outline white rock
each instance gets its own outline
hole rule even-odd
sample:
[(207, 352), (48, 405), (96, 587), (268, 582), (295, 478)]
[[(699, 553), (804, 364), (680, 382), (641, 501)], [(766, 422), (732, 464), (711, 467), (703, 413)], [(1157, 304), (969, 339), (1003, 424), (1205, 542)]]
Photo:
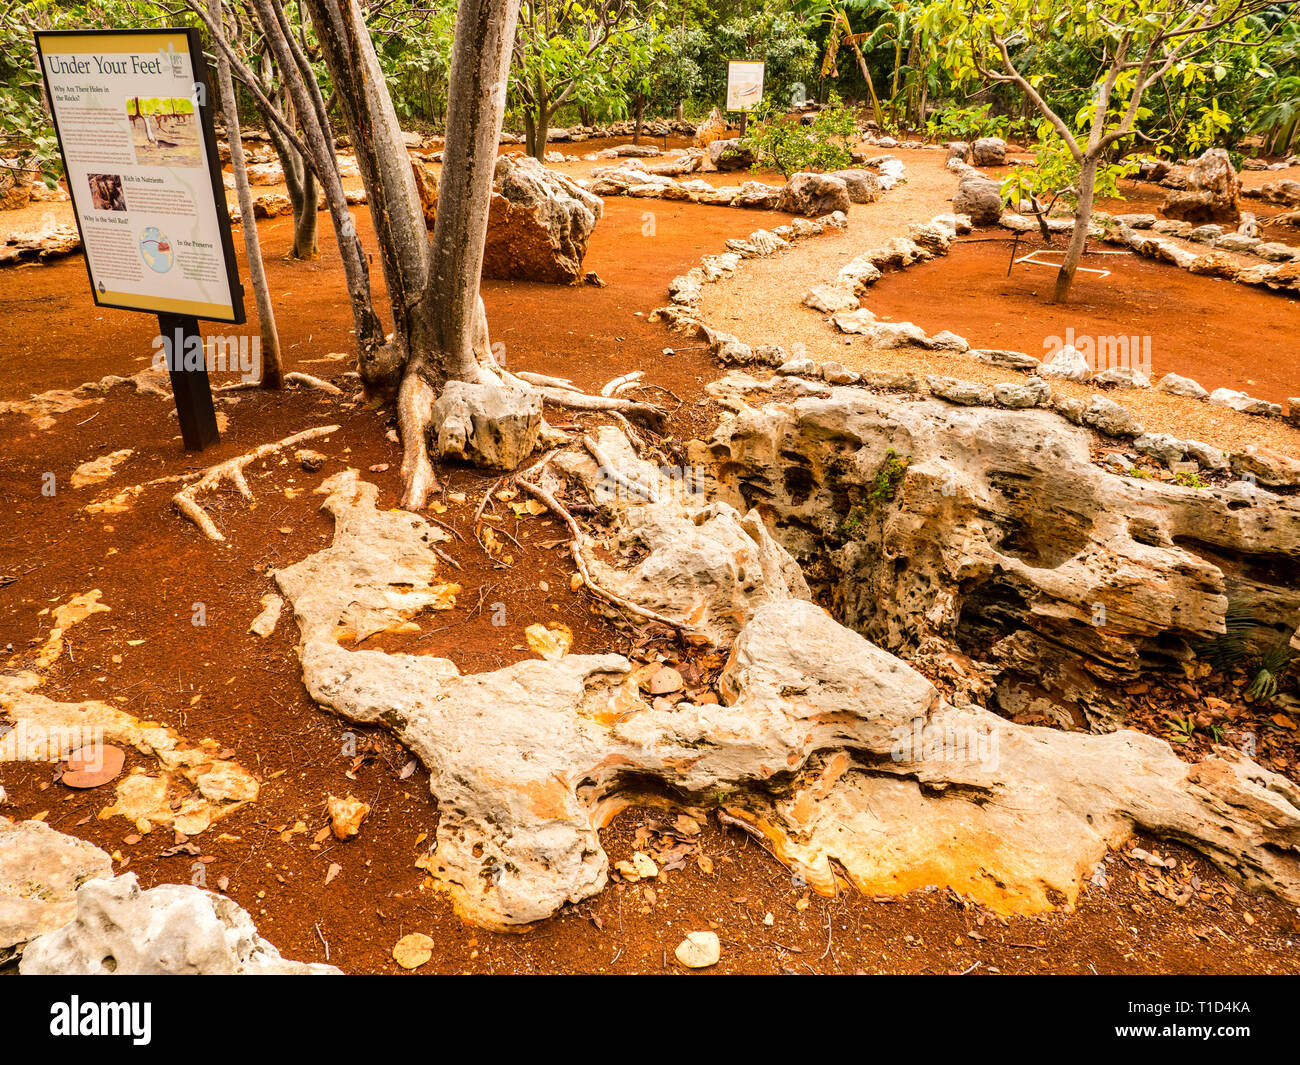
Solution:
[(1210, 393), (1197, 382), (1189, 378), (1173, 373), (1168, 373), (1160, 379), (1156, 386), (1157, 389), (1170, 394), (1199, 399), (1206, 399)]
[(1085, 356), (1071, 345), (1065, 345), (1042, 364), (1039, 371), (1042, 376), (1084, 382), (1092, 376), (1092, 370)]
[(689, 932), (675, 950), (675, 956), (678, 962), (686, 968), (695, 969), (707, 968), (717, 964), (720, 959), (720, 943), (717, 934), (711, 931)]
[(122, 876), (88, 881), (76, 893), (75, 916), (69, 923), (30, 942), (23, 954), (19, 971), (24, 975), (212, 975), (339, 974), (335, 966), (288, 961), (258, 934), (250, 916), (231, 899), (187, 885), (165, 884), (142, 892), (133, 872)]

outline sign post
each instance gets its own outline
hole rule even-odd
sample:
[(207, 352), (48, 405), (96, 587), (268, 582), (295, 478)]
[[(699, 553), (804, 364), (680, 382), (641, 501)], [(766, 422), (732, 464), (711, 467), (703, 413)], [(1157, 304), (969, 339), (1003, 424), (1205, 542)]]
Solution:
[(762, 100), (765, 69), (765, 62), (731, 60), (728, 64), (728, 74), (726, 104), (727, 112), (741, 112), (740, 133), (744, 135), (747, 125), (748, 112), (758, 107)]
[(199, 32), (193, 28), (36, 32), (35, 38), (95, 305), (156, 314), (186, 450), (200, 450), (217, 440), (218, 434), (199, 319), (241, 325), (245, 318), (213, 122), (211, 95)]

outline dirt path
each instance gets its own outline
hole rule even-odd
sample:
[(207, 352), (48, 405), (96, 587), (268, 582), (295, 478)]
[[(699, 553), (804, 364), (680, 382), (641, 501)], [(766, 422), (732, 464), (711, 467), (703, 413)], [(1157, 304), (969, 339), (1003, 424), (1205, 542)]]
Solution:
[[(421, 972), (656, 972), (675, 969), (671, 953), (686, 931), (714, 928), (723, 942), (722, 972), (1296, 972), (1295, 912), (1267, 898), (1243, 896), (1200, 858), (1176, 846), (1138, 841), (1180, 861), (1176, 876), (1201, 885), (1183, 908), (1152, 890), (1153, 875), (1138, 857), (1115, 855), (1075, 912), (1003, 920), (938, 889), (895, 898), (813, 896), (751, 839), (709, 822), (682, 867), (640, 884), (618, 884), (524, 936), (501, 936), (466, 927), (413, 864), (438, 817), (424, 774), (386, 733), (349, 727), (310, 702), (300, 680), (290, 616), (265, 641), (246, 632), (276, 569), (328, 544), (333, 530), (313, 490), (325, 476), (352, 465), (381, 487), (380, 506), (396, 506), (399, 485), (389, 412), (319, 393), (249, 394), (220, 402), (230, 424), (220, 445), (200, 458), (180, 452), (169, 401), (117, 389), (100, 403), (58, 416), (48, 431), (17, 415), (0, 416), (0, 642), (5, 670), (29, 666), (50, 629), (53, 602), (97, 587), (109, 609), (77, 625), (41, 691), (52, 698), (99, 698), (196, 739), (210, 737), (263, 781), (259, 800), (189, 841), (200, 854), (177, 853), (174, 833), (99, 816), (112, 791), (72, 791), (55, 782), (49, 763), (0, 766), (10, 818), (39, 817), (116, 853), (115, 870), (136, 872), (144, 885), (190, 881), (199, 857), (207, 877), (252, 913), (262, 933), (291, 958), (328, 959), (351, 972), (396, 972), (390, 949), (405, 932), (423, 931), (435, 938), (435, 957)], [(662, 359), (660, 349), (681, 342), (644, 316), (663, 301), (668, 280), (732, 237), (781, 220), (755, 212), (610, 198), (587, 263), (609, 283), (606, 289), (496, 283), (484, 286), (494, 338), (505, 341), (509, 365), (566, 374), (587, 385), (639, 366), (683, 400), (670, 425), (678, 440), (707, 427), (715, 412), (700, 400), (702, 384), (720, 372), (695, 349)], [(493, 478), (469, 469), (450, 469), (437, 516), (466, 537), (445, 546), (461, 565), (457, 606), (430, 619), (407, 648), (454, 659), (466, 671), (495, 668), (529, 656), (522, 629), (538, 619), (561, 619), (575, 631), (575, 651), (635, 650), (635, 639), (596, 616), (588, 598), (571, 592), (563, 531), (547, 517), (505, 521), (519, 543), (508, 566), (488, 558), (468, 536), (475, 507)], [(0, 396), (14, 397), (139, 368), (155, 326), (144, 316), (92, 309), (79, 259), (0, 274), (7, 335), (0, 342)], [(287, 219), (261, 226), (289, 365), (336, 378), (351, 364), (349, 325), (336, 256), (324, 230), (319, 263), (283, 262), (290, 238)], [(341, 426), (319, 449), (329, 457), (319, 473), (273, 457), (249, 470), (255, 505), (223, 492), (209, 506), (229, 542), (215, 545), (170, 511), (170, 485), (150, 487), (122, 514), (89, 513), (86, 504), (131, 484), (191, 471), (310, 426)], [(806, 250), (818, 267), (842, 262), (851, 237), (874, 240), (902, 230), (897, 219), (876, 211), (848, 236), (809, 241), (784, 259), (795, 267)], [(356, 840), (314, 842), (329, 795), (362, 797), (373, 809)], [(612, 862), (656, 844), (658, 813), (634, 808), (602, 833)], [(88, 459), (128, 447), (133, 454), (101, 486), (70, 488), (71, 471)], [(927, 218), (942, 189), (921, 168), (899, 194)], [(775, 261), (748, 263), (741, 278), (778, 267)], [(640, 236), (646, 210), (655, 212), (655, 236)], [(491, 624), (495, 602), (506, 603), (505, 626)], [(39, 491), (47, 472), (59, 488), (51, 497)], [(206, 625), (192, 624), (196, 602), (204, 604)], [(127, 768), (150, 764), (133, 750)]]
[[(947, 256), (900, 271), (890, 271), (864, 294), (862, 303), (885, 321), (913, 321), (932, 334), (946, 328), (966, 338), (973, 347), (1004, 347), (1045, 358), (1047, 337), (1120, 335), (1150, 338), (1153, 379), (1170, 371), (1197, 379), (1208, 389), (1230, 387), (1281, 403), (1300, 392), (1294, 341), (1300, 321), (1300, 299), (1191, 274), (1172, 266), (1126, 255), (1090, 254), (1084, 264), (1114, 271), (1104, 283), (1080, 274), (1071, 303), (1062, 309), (1049, 303), (1051, 271), (1021, 265), (1007, 278), (1011, 242), (1007, 233), (996, 226), (959, 239)], [(952, 376), (996, 385), (1010, 376), (969, 356), (910, 348), (876, 349), (863, 338), (841, 335), (827, 317), (800, 304), (810, 286), (832, 281), (841, 267), (861, 252), (907, 232), (907, 225), (950, 211), (955, 182), (939, 151), (895, 150), (907, 167), (907, 181), (874, 204), (854, 206), (847, 230), (797, 245), (787, 253), (746, 263), (736, 277), (704, 287), (703, 319), (753, 345), (803, 343), (814, 361), (838, 361), (852, 369), (892, 370)], [(1112, 396), (1133, 409), (1147, 429), (1239, 449), (1248, 444), (1264, 444), (1300, 458), (1300, 431), (1274, 418), (1266, 420), (1155, 391), (1129, 390)], [(1067, 395), (1096, 395), (1090, 386), (1054, 381), (1053, 387)], [(1022, 242), (1021, 254), (1034, 245)]]

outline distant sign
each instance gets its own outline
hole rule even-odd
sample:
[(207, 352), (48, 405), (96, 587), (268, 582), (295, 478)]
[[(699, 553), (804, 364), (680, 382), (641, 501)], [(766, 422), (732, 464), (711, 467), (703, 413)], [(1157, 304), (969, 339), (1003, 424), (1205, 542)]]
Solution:
[(765, 66), (765, 62), (737, 61), (730, 61), (728, 65), (728, 77), (726, 103), (726, 111), (747, 111), (755, 109), (762, 100)]
[(235, 323), (245, 321), (212, 119), (210, 93), (197, 29), (132, 30), (39, 32), (35, 35), (95, 303), (103, 306)]

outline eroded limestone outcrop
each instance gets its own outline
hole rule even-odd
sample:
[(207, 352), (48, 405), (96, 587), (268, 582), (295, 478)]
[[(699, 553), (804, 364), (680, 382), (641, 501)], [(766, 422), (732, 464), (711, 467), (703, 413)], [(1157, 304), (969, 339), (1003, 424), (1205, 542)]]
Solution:
[[(420, 861), (468, 920), (493, 928), (523, 927), (603, 888), (608, 864), (597, 831), (620, 808), (639, 799), (725, 809), (774, 839), (776, 852), (824, 892), (834, 891), (833, 860), (859, 885), (903, 891), (923, 883), (949, 884), (1007, 913), (1040, 910), (1073, 899), (1096, 861), (1137, 827), (1185, 840), (1248, 884), (1300, 901), (1300, 789), (1234, 754), (1187, 766), (1160, 740), (1127, 731), (1102, 737), (1015, 725), (974, 705), (953, 706), (917, 671), (801, 598), (789, 555), (730, 508), (667, 493), (662, 473), (639, 461), (619, 432), (597, 433), (595, 460), (568, 454), (557, 460), (566, 474), (597, 497), (615, 542), (640, 537), (636, 559), (601, 572), (639, 605), (676, 606), (636, 568), (680, 551), (705, 603), (726, 602), (731, 611), (709, 611), (714, 637), (732, 644), (713, 702), (684, 699), (674, 705), (646, 702), (631, 662), (616, 653), (520, 662), (488, 673), (467, 676), (449, 659), (354, 648), (355, 632), (418, 629), (421, 612), (446, 604), (455, 587), (439, 582), (432, 527), (413, 514), (377, 509), (377, 489), (348, 470), (323, 485), (337, 527), (333, 545), (278, 573), (279, 586), (295, 607), (304, 680), (313, 699), (349, 720), (392, 728), (428, 769), (440, 819), (434, 849)], [(730, 567), (713, 564), (739, 545)]]
[(1259, 623), (1268, 640), (1287, 635), (1300, 623), (1300, 502), (1245, 482), (1199, 489), (1116, 476), (1091, 462), (1092, 434), (1048, 410), (972, 409), (845, 388), (826, 396), (747, 409), (722, 423), (711, 443), (724, 497), (737, 506), (761, 508), (778, 540), (796, 556), (845, 622), (898, 654), (932, 657), (974, 695), (996, 694), (1007, 710), (1033, 699), (1060, 721), (1109, 729), (1123, 722), (1123, 708), (1112, 688), (1160, 670), (1179, 676), (1197, 644), (1221, 635), (1230, 598)]

